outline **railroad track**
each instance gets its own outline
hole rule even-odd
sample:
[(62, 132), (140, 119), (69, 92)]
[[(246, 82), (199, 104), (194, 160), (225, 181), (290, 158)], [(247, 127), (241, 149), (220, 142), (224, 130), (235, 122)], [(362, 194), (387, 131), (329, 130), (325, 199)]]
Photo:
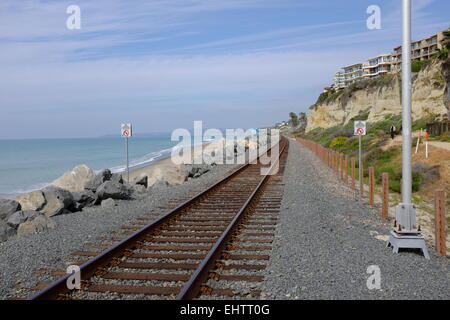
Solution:
[(278, 174), (264, 176), (260, 174), (261, 163), (243, 165), (220, 181), (207, 189), (188, 199), (160, 217), (143, 217), (132, 225), (123, 227), (121, 235), (102, 239), (105, 243), (90, 246), (90, 251), (77, 251), (74, 255), (90, 259), (86, 262), (75, 261), (71, 263), (80, 265), (81, 290), (69, 290), (66, 283), (69, 276), (62, 271), (55, 273), (61, 277), (53, 283), (38, 285), (35, 289), (39, 291), (27, 299), (34, 300), (70, 299), (182, 299), (230, 297), (255, 298), (260, 296), (259, 284), (263, 281), (263, 271), (269, 257), (283, 192), (282, 178), (288, 150), (288, 140), (283, 137), (279, 144)]

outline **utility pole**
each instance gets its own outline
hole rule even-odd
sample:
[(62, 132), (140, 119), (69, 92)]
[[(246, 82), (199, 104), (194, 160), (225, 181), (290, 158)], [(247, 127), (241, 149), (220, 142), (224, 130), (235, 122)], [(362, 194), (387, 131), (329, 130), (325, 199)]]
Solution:
[(416, 223), (416, 208), (412, 203), (412, 181), (411, 158), (412, 139), (411, 132), (411, 106), (412, 102), (411, 83), (411, 0), (402, 0), (402, 21), (403, 36), (402, 49), (402, 202), (396, 206), (396, 218), (394, 228), (390, 236), (388, 246), (393, 246), (393, 252), (398, 253), (399, 249), (404, 248), (415, 248), (422, 249), (425, 258), (429, 259), (428, 253), (424, 239)]

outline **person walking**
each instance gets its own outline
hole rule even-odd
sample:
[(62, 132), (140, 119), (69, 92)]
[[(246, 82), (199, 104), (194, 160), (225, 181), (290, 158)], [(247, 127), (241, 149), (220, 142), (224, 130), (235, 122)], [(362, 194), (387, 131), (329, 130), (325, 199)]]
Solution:
[(392, 140), (393, 140), (395, 136), (396, 128), (393, 124), (390, 128), (390, 135)]

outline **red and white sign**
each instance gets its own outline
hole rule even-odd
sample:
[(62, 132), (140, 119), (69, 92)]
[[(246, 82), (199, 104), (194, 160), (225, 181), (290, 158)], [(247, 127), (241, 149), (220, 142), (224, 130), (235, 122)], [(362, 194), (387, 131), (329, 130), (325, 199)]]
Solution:
[(132, 125), (128, 123), (129, 124), (122, 124), (121, 127), (121, 136), (127, 138), (132, 136)]
[(366, 135), (366, 121), (355, 121), (354, 124), (354, 135)]

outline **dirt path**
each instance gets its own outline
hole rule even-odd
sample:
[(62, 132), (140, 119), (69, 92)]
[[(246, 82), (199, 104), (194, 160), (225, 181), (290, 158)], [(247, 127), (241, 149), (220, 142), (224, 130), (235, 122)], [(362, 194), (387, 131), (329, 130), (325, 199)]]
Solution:
[(449, 142), (435, 141), (429, 141), (429, 145), (433, 146), (437, 148), (444, 149), (450, 151), (450, 144)]
[[(431, 167), (435, 166), (439, 166), (439, 170), (440, 178), (432, 183), (428, 184), (426, 188), (430, 192), (425, 192), (428, 196), (432, 196), (432, 192), (436, 189), (444, 189), (448, 192), (450, 192), (450, 143), (438, 141), (429, 141), (428, 154), (428, 158), (426, 158), (425, 151), (425, 144), (421, 141), (416, 155), (414, 146), (412, 149), (412, 159), (413, 163), (421, 162), (426, 164)], [(389, 139), (387, 144), (381, 149), (386, 150), (394, 146), (401, 146), (402, 142), (402, 135), (397, 135), (393, 140)], [(413, 133), (413, 137), (417, 137), (417, 133)]]
[[(394, 146), (401, 146), (402, 142), (402, 137), (401, 135), (397, 135), (394, 139), (389, 139), (387, 144), (381, 148), (384, 150), (386, 150)], [(450, 144), (449, 142), (437, 141), (429, 141), (429, 146), (433, 146), (437, 148), (442, 149), (449, 151), (450, 151)], [(423, 140), (421, 138), (421, 143), (419, 146), (419, 148), (423, 147), (424, 148)], [(417, 137), (417, 133), (413, 133), (413, 138)]]

